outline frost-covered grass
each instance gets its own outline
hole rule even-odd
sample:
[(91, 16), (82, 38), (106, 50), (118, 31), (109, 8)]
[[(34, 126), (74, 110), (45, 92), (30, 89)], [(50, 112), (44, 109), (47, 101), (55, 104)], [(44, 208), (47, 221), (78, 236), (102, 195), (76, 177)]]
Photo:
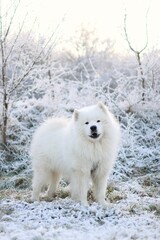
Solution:
[(69, 239), (75, 239), (82, 240), (86, 238), (91, 239), (123, 239), (160, 239), (160, 225), (159, 221), (160, 211), (159, 207), (160, 205), (160, 199), (153, 197), (149, 197), (146, 195), (140, 195), (134, 192), (133, 191), (134, 187), (137, 191), (141, 191), (134, 181), (128, 184), (124, 183), (120, 185), (116, 185), (122, 188), (115, 191), (122, 195), (118, 200), (109, 197), (111, 202), (106, 209), (103, 208), (99, 205), (93, 202), (88, 207), (84, 207), (68, 198), (62, 199), (60, 195), (51, 202), (44, 201), (32, 203), (28, 201), (30, 193), (26, 191), (20, 191), (19, 193), (12, 191), (10, 196), (3, 200), (1, 200), (0, 210), (0, 216), (1, 220), (0, 225), (0, 239), (5, 240), (13, 239), (20, 240), (31, 240), (38, 239), (36, 240)]

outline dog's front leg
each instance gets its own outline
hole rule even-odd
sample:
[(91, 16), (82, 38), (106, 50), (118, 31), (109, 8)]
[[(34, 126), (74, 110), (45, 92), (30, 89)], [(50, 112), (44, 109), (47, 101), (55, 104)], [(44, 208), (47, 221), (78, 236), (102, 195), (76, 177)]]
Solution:
[(96, 174), (92, 176), (93, 183), (94, 187), (94, 194), (97, 201), (99, 203), (104, 206), (107, 206), (107, 203), (105, 199), (106, 195), (107, 179), (107, 177), (105, 173), (100, 175), (97, 172)]
[(73, 170), (71, 174), (71, 195), (72, 199), (73, 199), (80, 202), (81, 203), (86, 206), (88, 205), (87, 199), (87, 195), (89, 183), (89, 174), (82, 171), (77, 170)]

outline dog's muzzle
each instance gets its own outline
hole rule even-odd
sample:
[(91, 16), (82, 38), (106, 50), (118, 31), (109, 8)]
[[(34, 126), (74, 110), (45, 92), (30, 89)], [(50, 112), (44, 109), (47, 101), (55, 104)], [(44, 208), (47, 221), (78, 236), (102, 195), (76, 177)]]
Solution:
[(99, 137), (101, 135), (99, 134), (98, 134), (97, 130), (97, 126), (94, 125), (90, 127), (91, 133), (90, 137), (95, 139)]

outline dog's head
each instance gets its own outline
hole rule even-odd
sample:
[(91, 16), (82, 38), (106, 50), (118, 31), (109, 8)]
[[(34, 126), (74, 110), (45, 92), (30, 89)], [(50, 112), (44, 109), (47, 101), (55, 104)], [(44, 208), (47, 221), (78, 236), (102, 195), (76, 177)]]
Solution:
[(96, 141), (100, 139), (103, 135), (105, 130), (105, 124), (107, 116), (107, 107), (102, 103), (100, 102), (96, 105), (95, 105), (83, 108), (79, 110), (75, 110), (73, 114), (73, 119), (76, 123), (76, 125), (82, 135), (92, 141)]

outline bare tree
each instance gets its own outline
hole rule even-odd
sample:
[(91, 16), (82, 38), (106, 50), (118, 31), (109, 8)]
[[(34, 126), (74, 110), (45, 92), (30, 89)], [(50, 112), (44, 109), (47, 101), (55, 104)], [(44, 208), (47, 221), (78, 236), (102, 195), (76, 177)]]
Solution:
[(128, 33), (127, 30), (127, 15), (125, 11), (124, 20), (124, 31), (126, 39), (127, 42), (130, 49), (135, 55), (138, 63), (140, 75), (141, 84), (142, 88), (142, 94), (141, 99), (143, 103), (145, 100), (145, 84), (146, 80), (145, 78), (143, 69), (142, 64), (142, 55), (143, 51), (147, 48), (148, 44), (148, 32), (147, 23), (147, 19), (149, 8), (148, 9), (146, 15), (146, 23), (145, 27), (146, 33), (146, 42), (144, 44), (144, 48), (143, 46), (140, 50), (136, 50), (133, 46), (129, 39)]
[[(26, 81), (33, 70), (40, 61), (43, 54), (43, 59), (51, 50), (57, 40), (57, 36), (53, 37), (60, 25), (60, 22), (57, 27), (48, 39), (48, 40), (43, 41), (37, 46), (30, 51), (29, 48), (33, 43), (34, 39), (32, 36), (32, 25), (31, 28), (23, 39), (25, 27), (24, 27), (28, 13), (27, 12), (20, 24), (15, 29), (15, 20), (17, 12), (20, 7), (21, 1), (19, 0), (10, 1), (8, 8), (5, 13), (0, 12), (0, 93), (2, 101), (0, 101), (1, 106), (0, 107), (1, 111), (0, 122), (2, 141), (2, 145), (5, 147), (7, 144), (7, 131), (9, 116), (9, 110), (11, 106), (11, 100), (18, 90), (20, 93), (20, 88), (25, 80)], [(35, 20), (33, 20), (33, 25), (35, 24)]]
[[(16, 12), (18, 8), (19, 2), (17, 5), (16, 3), (14, 10), (12, 14), (9, 22), (8, 25), (4, 31), (3, 27), (2, 18), (2, 13), (0, 13), (0, 45), (1, 63), (1, 78), (2, 96), (3, 100), (2, 101), (2, 120), (1, 124), (2, 134), (2, 142), (5, 146), (6, 144), (6, 133), (8, 118), (9, 97), (8, 95), (7, 88), (7, 81), (8, 83), (7, 74), (7, 65), (9, 57), (14, 47), (14, 45), (13, 45), (8, 53), (7, 54), (6, 47), (7, 40), (12, 24), (13, 20), (15, 16)], [(18, 39), (18, 34), (17, 37)], [(15, 41), (16, 43), (16, 38)]]

